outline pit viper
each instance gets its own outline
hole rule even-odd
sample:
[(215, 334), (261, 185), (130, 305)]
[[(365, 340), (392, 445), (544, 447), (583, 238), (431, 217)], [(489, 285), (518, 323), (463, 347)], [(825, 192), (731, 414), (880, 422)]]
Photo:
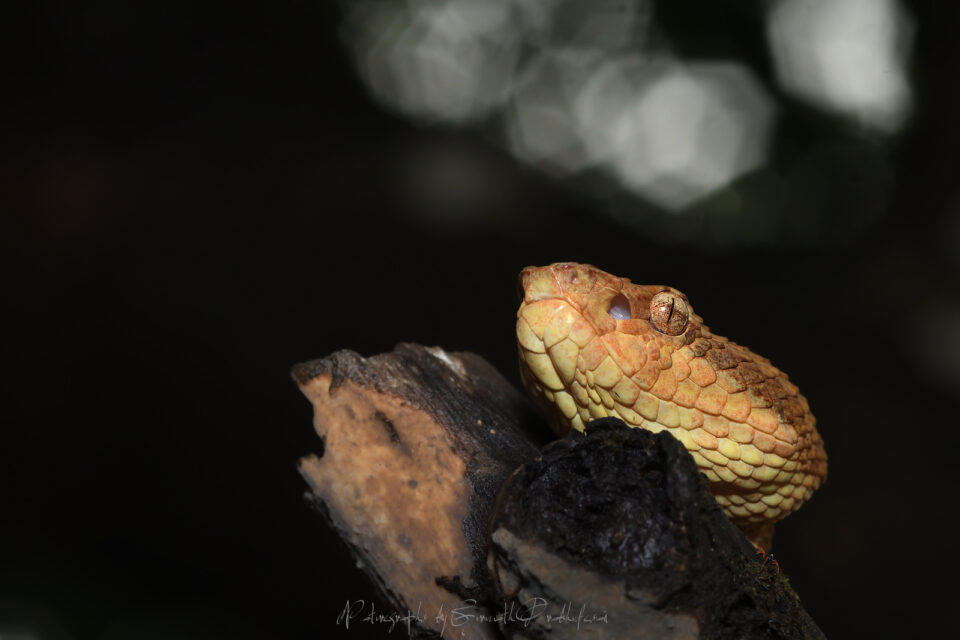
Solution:
[(709, 482), (712, 493), (726, 514), (756, 546), (770, 547), (774, 522), (797, 510), (826, 479), (827, 457), (808, 402), (789, 378), (765, 358), (710, 331), (684, 294), (669, 286), (639, 285), (586, 264), (558, 263), (543, 267), (527, 267), (521, 271), (516, 331), (522, 382), (559, 436), (573, 429), (583, 431), (592, 419), (617, 416), (627, 424), (654, 432), (667, 431), (683, 444)]

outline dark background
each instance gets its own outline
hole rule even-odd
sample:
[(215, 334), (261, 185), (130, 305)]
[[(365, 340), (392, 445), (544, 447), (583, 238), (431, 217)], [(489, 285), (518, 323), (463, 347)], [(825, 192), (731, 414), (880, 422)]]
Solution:
[[(810, 242), (727, 247), (665, 242), (602, 215), (593, 199), (518, 162), (474, 132), (416, 126), (371, 102), (336, 37), (337, 8), (320, 0), (265, 5), (146, 2), (41, 3), (6, 24), (4, 90), (0, 113), (4, 369), (0, 481), (0, 636), (18, 629), (29, 638), (236, 638), (385, 637), (384, 628), (346, 631), (335, 622), (344, 601), (374, 595), (334, 537), (304, 505), (296, 460), (317, 448), (310, 407), (287, 376), (291, 364), (348, 347), (370, 356), (404, 340), (478, 352), (516, 382), (512, 329), (516, 272), (523, 266), (562, 260), (587, 261), (640, 282), (672, 284), (683, 290), (712, 328), (773, 359), (810, 398), (831, 458), (830, 480), (812, 501), (778, 528), (776, 557), (827, 636), (921, 637), (948, 633), (957, 590), (939, 584), (955, 574), (958, 333), (960, 99), (954, 24), (916, 4), (917, 35), (911, 72), (917, 106), (909, 126), (887, 149), (893, 183), (886, 213), (855, 232)], [(481, 187), (455, 224), (425, 216), (399, 176), (422, 148), (470, 158)], [(700, 20), (692, 3), (662, 17), (678, 35), (754, 29), (743, 14)], [(822, 135), (835, 127), (786, 103)], [(763, 51), (746, 48), (747, 59), (764, 74)]]

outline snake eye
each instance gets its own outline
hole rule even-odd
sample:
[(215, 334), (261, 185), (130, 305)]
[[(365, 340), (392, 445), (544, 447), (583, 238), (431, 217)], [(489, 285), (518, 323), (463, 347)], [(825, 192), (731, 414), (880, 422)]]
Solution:
[(686, 328), (690, 313), (686, 302), (678, 295), (669, 291), (662, 291), (654, 296), (650, 304), (650, 322), (657, 331), (669, 335), (680, 335)]
[(622, 320), (632, 319), (630, 304), (627, 298), (621, 293), (614, 297), (611, 302), (610, 306), (608, 310), (609, 315), (615, 319)]

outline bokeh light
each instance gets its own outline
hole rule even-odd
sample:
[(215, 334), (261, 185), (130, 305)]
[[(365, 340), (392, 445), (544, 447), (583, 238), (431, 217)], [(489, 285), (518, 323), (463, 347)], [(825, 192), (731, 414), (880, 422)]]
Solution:
[[(590, 128), (599, 129), (603, 124), (595, 118), (610, 114), (612, 118), (605, 119), (607, 135), (593, 137), (595, 154), (608, 159), (609, 166), (626, 186), (667, 210), (680, 210), (762, 164), (765, 159), (770, 128), (776, 108), (763, 89), (742, 65), (730, 63), (683, 66), (679, 64), (646, 65), (645, 73), (630, 73), (629, 62), (623, 69), (613, 62), (606, 68), (610, 72), (596, 75), (597, 83), (606, 83), (594, 91), (581, 111)], [(628, 86), (631, 78), (640, 80), (637, 89), (624, 99), (620, 99), (621, 86)], [(596, 102), (614, 99), (615, 104), (603, 105)], [(597, 142), (610, 146), (599, 149)]]
[(344, 25), (344, 33), (353, 47), (362, 77), (380, 100), (409, 115), (423, 119), (456, 123), (469, 122), (483, 117), (507, 98), (518, 56), (522, 24), (514, 21), (509, 2), (474, 0), (451, 0), (447, 2), (355, 2)]
[[(713, 51), (710, 57), (685, 56), (656, 18), (662, 5), (652, 0), (602, 0), (591, 4), (569, 0), (372, 0), (348, 4), (341, 32), (363, 80), (378, 103), (423, 125), (480, 132), (494, 146), (597, 199), (597, 210), (614, 216), (644, 233), (677, 242), (740, 244), (780, 242), (818, 243), (830, 236), (841, 239), (879, 219), (887, 208), (888, 164), (882, 138), (901, 129), (910, 111), (911, 93), (906, 76), (913, 27), (896, 0), (785, 0), (757, 9), (768, 28), (757, 37), (766, 36), (781, 89), (822, 110), (847, 116), (848, 130), (795, 133), (797, 106), (780, 101), (735, 47)], [(778, 147), (785, 136), (790, 150), (778, 160)], [(823, 170), (811, 165), (811, 158), (824, 161)], [(443, 211), (465, 211), (451, 202)]]
[(911, 93), (906, 77), (913, 31), (912, 21), (896, 0), (783, 0), (773, 6), (768, 19), (768, 34), (779, 81), (787, 91), (822, 108), (843, 114), (867, 126), (886, 132), (898, 131), (909, 113)]

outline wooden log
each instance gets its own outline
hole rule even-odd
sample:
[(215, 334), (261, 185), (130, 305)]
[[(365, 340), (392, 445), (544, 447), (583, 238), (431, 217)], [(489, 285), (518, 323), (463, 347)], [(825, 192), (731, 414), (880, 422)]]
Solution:
[(407, 344), (369, 359), (347, 350), (293, 368), (293, 377), (314, 406), (321, 452), (301, 459), (300, 471), (312, 490), (310, 494), (351, 549), (387, 603), (400, 615), (411, 612), (413, 636), (437, 638), (578, 637), (588, 626), (591, 638), (822, 638), (779, 570), (758, 560), (752, 546), (721, 511), (689, 453), (671, 436), (628, 427), (616, 419), (590, 422), (585, 436), (576, 432), (543, 448), (552, 438), (526, 398), (479, 356)]
[(492, 589), (486, 567), (488, 523), (497, 492), (508, 474), (535, 455), (550, 433), (529, 402), (488, 363), (476, 355), (402, 343), (393, 352), (366, 359), (351, 351), (340, 351), (328, 357), (295, 366), (291, 374), (315, 409), (315, 428), (323, 444), (320, 454), (302, 458), (299, 469), (330, 523), (346, 541), (387, 602), (401, 615), (413, 612), (419, 632), (444, 633), (444, 637), (498, 638), (496, 625), (471, 616), (492, 617)]
[(492, 542), (489, 562), (500, 598), (517, 614), (505, 622), (512, 637), (573, 638), (588, 627), (591, 638), (823, 638), (822, 634), (776, 566), (758, 559), (755, 549), (724, 514), (710, 493), (708, 483), (680, 442), (668, 434), (631, 428), (613, 418), (590, 422), (586, 436), (577, 433), (547, 446), (540, 456), (517, 470), (504, 486), (492, 520)]

